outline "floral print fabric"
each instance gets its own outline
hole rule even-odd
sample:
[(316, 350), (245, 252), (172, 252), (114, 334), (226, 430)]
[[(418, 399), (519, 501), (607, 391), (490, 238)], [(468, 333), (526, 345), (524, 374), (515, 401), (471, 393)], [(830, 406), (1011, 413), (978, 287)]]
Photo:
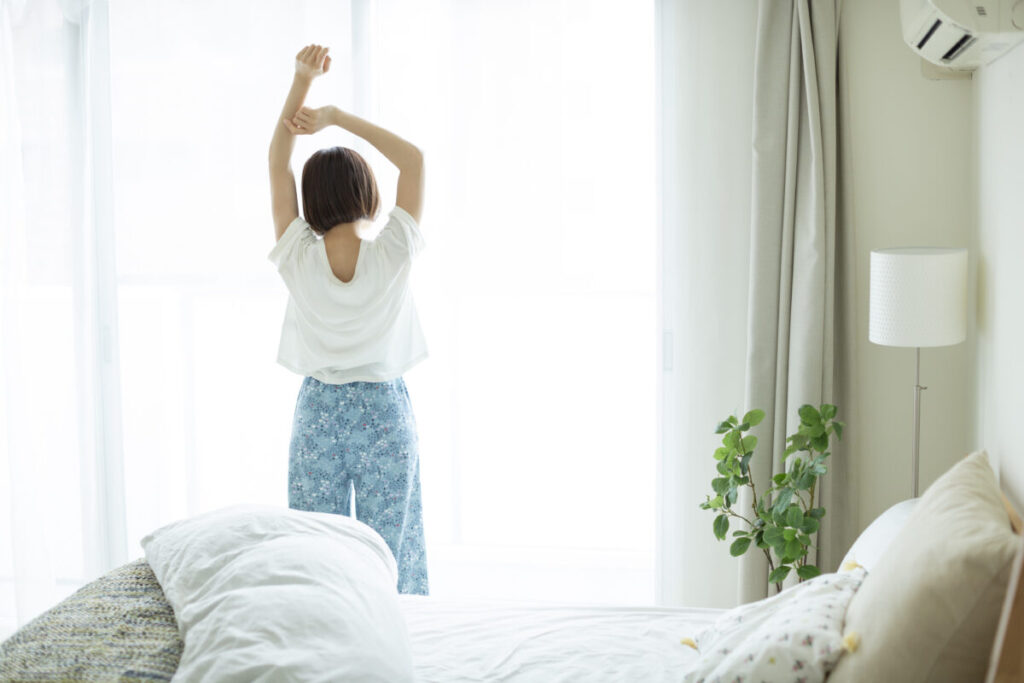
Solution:
[(343, 384), (327, 384), (306, 376), (299, 392), (294, 416), (290, 450), (288, 484), (289, 507), (293, 509), (349, 515), (353, 489), (356, 517), (382, 535), (397, 560), (399, 572), (398, 589), (399, 593), (428, 594), (428, 580), (422, 517), (417, 432), (408, 393), (402, 378), (384, 382), (354, 382)]
[(845, 649), (842, 631), (847, 607), (865, 577), (865, 569), (858, 568), (849, 573), (823, 574), (766, 599), (738, 607), (724, 614), (694, 638), (700, 657), (686, 672), (683, 679), (687, 683), (820, 683), (835, 666)]

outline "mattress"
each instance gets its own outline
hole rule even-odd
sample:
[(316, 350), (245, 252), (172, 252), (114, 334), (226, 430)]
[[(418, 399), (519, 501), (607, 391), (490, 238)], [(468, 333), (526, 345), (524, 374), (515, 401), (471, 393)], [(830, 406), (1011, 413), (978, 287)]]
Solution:
[(410, 632), (417, 678), (424, 683), (445, 683), (490, 681), (555, 683), (565, 681), (585, 681), (589, 683), (678, 681), (686, 666), (697, 657), (696, 651), (680, 643), (682, 637), (690, 636), (722, 614), (722, 610), (630, 607), (594, 607), (526, 605), (445, 600), (415, 596), (401, 596), (400, 600)]
[[(622, 683), (678, 681), (685, 666), (697, 656), (692, 649), (679, 643), (721, 614), (720, 610), (629, 607), (578, 607), (446, 600), (417, 596), (399, 596), (411, 638), (417, 680), (423, 683), (487, 682), (491, 681), (556, 683), (561, 681), (612, 682)], [(139, 681), (171, 680), (183, 648), (174, 615), (149, 565), (141, 558), (101, 577), (28, 624), (0, 646), (0, 681), (46, 680)]]

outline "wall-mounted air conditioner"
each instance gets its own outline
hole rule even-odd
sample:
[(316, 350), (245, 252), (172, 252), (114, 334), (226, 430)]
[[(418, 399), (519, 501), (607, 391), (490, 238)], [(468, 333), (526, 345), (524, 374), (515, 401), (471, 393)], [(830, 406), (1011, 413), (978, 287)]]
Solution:
[(995, 60), (1024, 40), (1024, 0), (899, 0), (904, 41), (926, 61), (938, 66), (959, 71), (971, 71)]

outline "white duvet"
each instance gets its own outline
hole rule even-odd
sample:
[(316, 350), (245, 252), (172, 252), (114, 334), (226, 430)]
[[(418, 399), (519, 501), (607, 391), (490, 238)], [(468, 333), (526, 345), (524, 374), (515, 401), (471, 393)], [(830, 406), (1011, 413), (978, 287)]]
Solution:
[(410, 644), (395, 588), (397, 573), (394, 558), (381, 537), (367, 526), (348, 517), (261, 506), (237, 506), (173, 523), (146, 536), (142, 542), (147, 559), (173, 608), (184, 643), (184, 651), (174, 681), (324, 681), (397, 682), (414, 680)]
[(443, 599), (404, 595), (399, 597), (411, 636), (417, 680), (421, 683), (679, 683), (686, 668), (698, 659), (698, 653), (680, 642), (683, 636), (697, 632), (713, 623), (725, 610), (688, 608), (628, 607), (567, 605), (539, 605)]

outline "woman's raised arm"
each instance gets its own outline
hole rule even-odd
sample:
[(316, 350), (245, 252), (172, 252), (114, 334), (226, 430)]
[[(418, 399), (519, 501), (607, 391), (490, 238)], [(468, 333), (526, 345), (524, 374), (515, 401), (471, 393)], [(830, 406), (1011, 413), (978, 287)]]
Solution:
[(424, 160), (422, 152), (414, 145), (389, 131), (354, 115), (343, 111), (331, 105), (317, 109), (301, 107), (292, 119), (284, 122), (292, 134), (312, 134), (329, 125), (336, 125), (362, 138), (371, 144), (399, 169), (396, 204), (407, 212), (419, 223), (422, 209), (424, 186)]
[(289, 165), (294, 146), (294, 134), (284, 122), (295, 115), (301, 108), (312, 82), (315, 77), (328, 71), (331, 60), (327, 53), (329, 48), (316, 45), (307, 45), (296, 56), (296, 69), (291, 88), (275, 127), (268, 154), (271, 189), (271, 199), (276, 238), (280, 239), (288, 225), (298, 216), (297, 194), (294, 175)]

